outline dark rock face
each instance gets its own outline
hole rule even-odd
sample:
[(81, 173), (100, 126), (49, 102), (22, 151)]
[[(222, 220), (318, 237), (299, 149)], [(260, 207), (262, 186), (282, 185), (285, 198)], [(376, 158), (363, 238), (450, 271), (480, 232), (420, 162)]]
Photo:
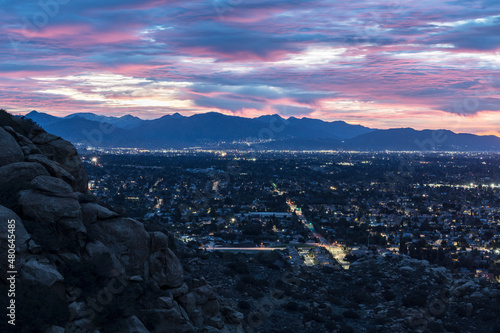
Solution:
[(151, 233), (151, 254), (149, 257), (149, 270), (151, 278), (162, 288), (175, 288), (180, 286), (183, 281), (183, 270), (181, 264), (173, 252), (168, 247), (168, 237), (164, 234), (159, 232)]
[(0, 167), (0, 188), (2, 189), (0, 192), (0, 197), (1, 203), (7, 207), (17, 211), (18, 206), (16, 198), (17, 194), (22, 190), (30, 189), (30, 184), (32, 180), (39, 176), (49, 176), (49, 174), (43, 166), (37, 163), (21, 162), (17, 162)]
[(99, 241), (108, 246), (108, 247), (120, 261), (124, 263), (130, 275), (144, 275), (145, 263), (147, 262), (149, 253), (149, 235), (145, 230), (143, 224), (132, 219), (119, 217), (102, 221), (98, 221), (89, 227), (89, 237)]
[[(9, 253), (8, 252), (8, 235), (9, 235), (7, 227), (8, 226), (7, 221), (14, 220), (16, 229), (15, 231), (16, 243), (15, 241), (16, 249), (16, 253), (23, 255), (28, 255), (28, 242), (31, 237), (27, 232), (21, 220), (18, 215), (4, 206), (0, 206), (0, 217), (2, 220), (0, 226), (0, 251), (5, 254)], [(8, 267), (7, 255), (2, 255), (4, 256), (0, 256), (0, 261), (1, 267)], [(1, 273), (2, 275), (2, 279), (4, 279), (5, 270)]]
[(43, 155), (56, 162), (76, 179), (70, 183), (75, 191), (83, 192), (87, 191), (88, 182), (86, 174), (81, 161), (74, 146), (69, 142), (51, 134), (45, 133), (40, 133), (31, 138), (33, 143), (39, 148)]
[(55, 162), (51, 160), (45, 156), (41, 154), (35, 154), (33, 155), (27, 155), (26, 160), (30, 162), (35, 162), (40, 164), (45, 167), (48, 172), (49, 172), (51, 176), (59, 178), (63, 180), (69, 184), (71, 184), (75, 181), (75, 177), (68, 172)]
[(118, 214), (110, 210), (95, 203), (84, 203), (81, 204), (83, 215), (83, 221), (86, 227), (87, 227), (94, 223), (98, 220), (104, 220), (120, 216)]
[(14, 138), (7, 132), (2, 128), (0, 128), (0, 148), (1, 146), (0, 155), (0, 167), (11, 163), (20, 162), (24, 160), (24, 156), (23, 152), (21, 148)]
[[(34, 324), (27, 318), (18, 321), (20, 331), (61, 332), (96, 332), (102, 329), (109, 332), (196, 332), (213, 331), (215, 323), (226, 332), (237, 332), (237, 325), (224, 323), (220, 318), (217, 295), (205, 285), (189, 287), (184, 281), (184, 271), (179, 260), (169, 247), (169, 238), (162, 232), (148, 233), (141, 222), (124, 217), (94, 202), (87, 192), (87, 176), (76, 150), (70, 143), (18, 118), (9, 119), (0, 109), (0, 244), (0, 251), (7, 254), (8, 238), (7, 221), (16, 220), (16, 267), (19, 273), (16, 280), (25, 292), (18, 297), (19, 304), (34, 305), (31, 310), (20, 310), (19, 316), (25, 315), (36, 316)], [(2, 267), (7, 267), (7, 256), (1, 255), (0, 260)], [(5, 271), (1, 275), (0, 286), (7, 285)], [(40, 308), (44, 308), (42, 318), (37, 318)], [(2, 320), (0, 332), (9, 331), (5, 328)], [(40, 304), (50, 301), (50, 307)]]

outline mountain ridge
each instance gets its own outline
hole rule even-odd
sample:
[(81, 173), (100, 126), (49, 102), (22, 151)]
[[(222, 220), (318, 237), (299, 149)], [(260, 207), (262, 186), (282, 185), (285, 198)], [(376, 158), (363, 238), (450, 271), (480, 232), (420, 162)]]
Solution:
[(82, 144), (88, 146), (137, 148), (181, 148), (198, 147), (227, 149), (232, 147), (289, 150), (334, 150), (338, 149), (351, 150), (383, 151), (387, 150), (404, 151), (500, 151), (500, 138), (492, 135), (484, 136), (466, 133), (457, 133), (447, 130), (417, 130), (410, 128), (374, 129), (359, 125), (352, 125), (340, 120), (328, 122), (318, 119), (304, 117), (300, 118), (292, 117), (286, 119), (278, 115), (266, 115), (254, 118), (226, 115), (214, 112), (184, 116), (177, 113), (146, 121), (130, 115), (119, 117), (101, 116), (90, 113), (77, 113), (62, 117), (56, 117), (48, 114), (32, 111), (25, 116), (49, 131), (65, 138), (76, 144)]

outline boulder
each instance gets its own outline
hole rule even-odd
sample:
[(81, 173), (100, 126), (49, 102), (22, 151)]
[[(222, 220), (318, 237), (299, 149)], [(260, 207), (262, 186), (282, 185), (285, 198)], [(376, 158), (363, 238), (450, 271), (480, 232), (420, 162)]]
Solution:
[[(58, 221), (65, 220), (82, 220), (82, 215), (80, 206), (78, 202), (75, 198), (50, 196), (33, 190), (20, 191), (19, 200), (24, 216), (39, 223), (55, 225)], [(81, 223), (81, 228), (84, 229), (83, 223)]]
[(4, 127), (4, 128), (7, 132), (13, 136), (21, 148), (25, 156), (27, 156), (35, 154), (41, 154), (41, 152), (38, 148), (33, 142), (23, 135), (17, 132), (12, 128), (8, 126)]
[(56, 282), (61, 282), (65, 279), (58, 271), (54, 265), (49, 262), (49, 260), (43, 257), (32, 257), (25, 262), (20, 271), (20, 275), (22, 280), (28, 281), (37, 284), (49, 287), (53, 286)]
[(218, 329), (222, 329), (224, 325), (224, 322), (221, 316), (219, 315), (215, 316), (210, 318), (206, 321), (208, 325), (212, 326)]
[(176, 298), (187, 293), (188, 291), (188, 287), (186, 283), (182, 283), (180, 287), (168, 289), (168, 290), (172, 295), (175, 299)]
[(42, 247), (36, 243), (33, 239), (30, 239), (28, 242), (28, 249), (30, 253), (34, 254), (38, 254), (42, 252)]
[(183, 307), (186, 311), (189, 317), (192, 317), (193, 314), (196, 309), (196, 300), (195, 296), (191, 291), (189, 294), (183, 295), (178, 298), (178, 301)]
[(468, 281), (456, 289), (461, 293), (469, 293), (474, 290), (475, 290), (477, 286), (476, 285), (474, 281)]
[(67, 261), (74, 262), (80, 262), (81, 260), (81, 259), (77, 254), (69, 252), (62, 252), (58, 253), (58, 258), (64, 262), (69, 262)]
[(205, 285), (198, 288), (194, 289), (194, 293), (197, 305), (203, 305), (207, 303), (207, 302), (211, 300), (215, 300), (217, 297), (217, 295), (212, 286), (208, 285)]
[[(67, 246), (77, 244), (80, 248), (84, 246), (87, 232), (82, 220), (82, 216), (80, 206), (78, 202), (75, 198), (51, 196), (57, 194), (62, 195), (65, 189), (56, 186), (43, 194), (36, 190), (29, 190), (21, 191), (19, 197), (19, 203), (22, 209), (24, 216), (34, 222), (31, 222), (32, 228), (36, 229), (39, 237), (44, 237), (49, 236), (53, 242), (57, 235), (61, 239), (68, 239)], [(62, 250), (59, 243), (51, 243), (52, 250)]]
[(240, 324), (244, 319), (244, 314), (233, 309), (230, 307), (226, 306), (221, 309), (221, 313), (224, 318), (225, 322), (229, 323), (230, 324)]
[(73, 302), (77, 300), (82, 294), (82, 289), (81, 289), (77, 287), (68, 287), (66, 290), (66, 300), (69, 302)]
[(17, 209), (17, 194), (23, 190), (29, 189), (31, 181), (35, 178), (42, 175), (49, 176), (49, 174), (43, 166), (37, 163), (19, 162), (0, 167), (0, 204), (15, 210)]
[(120, 320), (118, 324), (119, 330), (119, 332), (128, 333), (149, 333), (149, 332), (141, 321), (135, 316), (132, 316), (125, 319)]
[(159, 297), (158, 302), (159, 300), (159, 303), (162, 308), (169, 309), (173, 307), (174, 301), (172, 297)]
[(168, 237), (164, 234), (160, 232), (155, 232), (150, 234), (151, 240), (151, 253), (149, 257), (149, 276), (162, 288), (172, 288), (179, 287), (183, 281), (183, 269), (181, 264), (176, 256), (168, 247)]
[(77, 195), (73, 191), (70, 185), (61, 179), (49, 176), (39, 176), (32, 180), (31, 184), (33, 189), (45, 195), (53, 197), (68, 198), (77, 200)]
[(73, 183), (75, 180), (74, 176), (72, 175), (59, 165), (58, 163), (51, 160), (45, 156), (41, 154), (34, 154), (26, 157), (26, 160), (32, 162), (36, 162), (44, 166), (51, 176), (59, 178), (63, 180), (69, 184)]
[(65, 333), (65, 329), (63, 327), (57, 326), (51, 326), (43, 333)]
[(51, 160), (56, 162), (64, 169), (73, 176), (75, 180), (71, 184), (75, 191), (83, 192), (87, 192), (88, 184), (87, 176), (82, 163), (78, 155), (75, 147), (69, 142), (61, 138), (54, 135), (43, 132), (33, 137), (32, 140), (37, 146), (43, 154)]
[(118, 217), (105, 220), (99, 220), (88, 227), (88, 234), (91, 239), (98, 240), (107, 246), (126, 267), (128, 275), (144, 275), (145, 264), (148, 260), (149, 250), (149, 235), (145, 230), (143, 224), (131, 218), (124, 218)]
[(84, 258), (89, 262), (92, 263), (95, 268), (96, 273), (102, 276), (112, 277), (124, 274), (125, 271), (119, 260), (117, 258), (111, 251), (111, 250), (99, 241), (95, 241), (87, 244), (85, 250)]
[(210, 300), (202, 306), (204, 316), (214, 316), (219, 313), (219, 302), (217, 299), (214, 299)]
[(135, 276), (131, 276), (129, 279), (130, 281), (137, 282), (142, 282), (145, 280), (139, 275), (133, 275)]
[[(15, 221), (15, 231), (14, 233), (15, 237), (16, 263), (19, 262), (20, 257), (28, 252), (28, 243), (30, 239), (30, 236), (26, 230), (23, 223), (19, 217), (14, 212), (3, 206), (0, 206), (0, 216), (2, 220), (0, 224), (0, 251), (3, 255), (0, 256), (0, 266), (4, 268), (8, 267), (8, 255), (7, 257), (9, 243), (8, 242), (9, 236), (10, 234), (8, 228), (8, 221), (13, 220)], [(5, 269), (1, 274), (5, 274)]]
[(486, 301), (488, 301), (487, 297), (482, 293), (478, 291), (474, 291), (470, 296), (470, 301), (474, 304), (478, 304), (482, 303)]
[(83, 216), (83, 221), (85, 226), (89, 226), (89, 225), (94, 223), (98, 220), (104, 220), (120, 216), (118, 214), (110, 210), (95, 203), (84, 203), (81, 204)]
[(13, 163), (20, 162), (24, 161), (24, 156), (23, 152), (21, 148), (12, 135), (10, 134), (1, 127), (0, 128), (0, 166), (4, 166)]
[(74, 320), (83, 318), (86, 313), (87, 307), (85, 303), (83, 302), (77, 302), (75, 301), (68, 305), (69, 315), (69, 321), (74, 321)]

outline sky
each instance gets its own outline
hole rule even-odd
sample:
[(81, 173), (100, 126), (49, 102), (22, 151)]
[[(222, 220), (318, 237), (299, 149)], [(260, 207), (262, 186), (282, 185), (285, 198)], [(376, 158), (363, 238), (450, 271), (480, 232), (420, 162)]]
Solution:
[(116, 116), (131, 114), (144, 119), (151, 119), (178, 112), (186, 116), (211, 111), (246, 117), (270, 114), (344, 121), (376, 128), (411, 127), (417, 129), (448, 129), (458, 132), (500, 135), (500, 0), (407, 1), (251, 0), (106, 0), (0, 0), (0, 77), (0, 107), (21, 114), (34, 110), (58, 116), (79, 112)]

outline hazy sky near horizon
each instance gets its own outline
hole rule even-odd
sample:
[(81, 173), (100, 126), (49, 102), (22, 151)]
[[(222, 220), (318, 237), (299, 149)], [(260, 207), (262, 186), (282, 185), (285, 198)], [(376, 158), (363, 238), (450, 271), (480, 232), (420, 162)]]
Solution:
[(266, 114), (338, 120), (380, 128), (400, 127), (429, 128), (445, 128), (460, 132), (500, 134), (500, 0), (405, 1), (255, 0), (200, 1), (182, 0), (32, 0), (28, 1), (0, 0), (1, 11), (0, 88), (1, 107), (13, 112), (24, 113), (34, 110), (60, 116), (77, 112), (92, 112), (105, 115), (131, 114), (143, 118), (154, 118), (176, 112), (186, 115), (211, 111), (250, 117)]

